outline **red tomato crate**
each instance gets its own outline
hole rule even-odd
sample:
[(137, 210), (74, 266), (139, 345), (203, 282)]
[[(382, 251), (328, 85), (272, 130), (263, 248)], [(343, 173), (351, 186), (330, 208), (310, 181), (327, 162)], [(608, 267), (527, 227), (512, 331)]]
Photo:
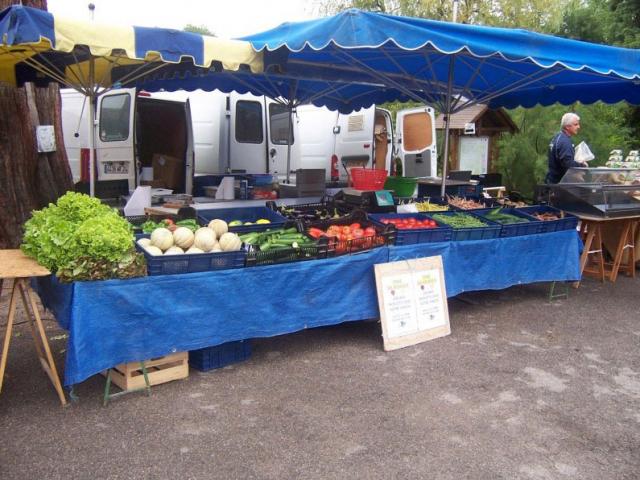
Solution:
[(369, 218), (375, 223), (381, 225), (385, 225), (384, 220), (408, 219), (413, 218), (420, 221), (432, 221), (436, 223), (436, 227), (402, 229), (395, 225), (396, 232), (395, 237), (395, 245), (408, 245), (422, 243), (443, 242), (450, 241), (453, 235), (453, 231), (451, 227), (442, 224), (421, 213), (406, 213), (400, 214), (384, 213), (382, 214), (369, 214)]
[(330, 236), (328, 242), (329, 256), (337, 256), (367, 250), (386, 245), (391, 245), (395, 243), (396, 230), (393, 226), (378, 224), (372, 221), (368, 218), (367, 213), (361, 210), (356, 210), (349, 216), (336, 219), (315, 222), (311, 222), (306, 226), (308, 235), (315, 237), (308, 232), (313, 228), (325, 231), (332, 226), (348, 227), (354, 223), (359, 223), (363, 230), (371, 226), (375, 231), (375, 235), (365, 235), (359, 238), (346, 239), (337, 237)]

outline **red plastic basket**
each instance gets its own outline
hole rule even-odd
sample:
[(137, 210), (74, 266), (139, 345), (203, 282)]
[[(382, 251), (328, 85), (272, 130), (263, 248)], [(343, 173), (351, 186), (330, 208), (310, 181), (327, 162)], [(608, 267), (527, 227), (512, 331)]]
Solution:
[(352, 168), (350, 172), (354, 188), (358, 190), (379, 190), (383, 189), (387, 176), (387, 171), (383, 169)]

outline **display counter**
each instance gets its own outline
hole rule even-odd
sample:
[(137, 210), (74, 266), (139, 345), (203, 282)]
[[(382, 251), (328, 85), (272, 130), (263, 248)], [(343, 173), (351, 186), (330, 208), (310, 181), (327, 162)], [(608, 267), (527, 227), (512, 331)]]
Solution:
[(53, 311), (61, 326), (69, 331), (65, 372), (65, 385), (72, 385), (117, 364), (162, 356), (171, 352), (192, 350), (236, 340), (274, 336), (314, 327), (379, 317), (373, 264), (438, 255), (443, 255), (447, 295), (452, 296), (468, 291), (506, 288), (513, 285), (544, 281), (573, 281), (579, 279), (579, 258), (581, 243), (575, 230), (551, 233), (489, 240), (420, 244), (401, 247), (383, 247), (361, 253), (328, 259), (240, 269), (131, 279), (59, 284), (53, 276), (38, 280), (36, 286), (45, 306)]
[(569, 169), (558, 184), (548, 186), (552, 193), (550, 199), (553, 205), (564, 210), (595, 217), (612, 218), (640, 215), (640, 170), (619, 168), (580, 168)]

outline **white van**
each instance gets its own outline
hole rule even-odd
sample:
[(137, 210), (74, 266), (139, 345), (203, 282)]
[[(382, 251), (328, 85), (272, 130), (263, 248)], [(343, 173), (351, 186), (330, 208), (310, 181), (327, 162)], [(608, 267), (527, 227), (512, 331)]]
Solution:
[(357, 166), (374, 167), (392, 172), (392, 158), (401, 157), (404, 176), (436, 176), (437, 160), (434, 111), (430, 106), (404, 110), (397, 112), (395, 136), (393, 132), (391, 112), (374, 106), (348, 114), (308, 105), (297, 108), (297, 119), (300, 155), (299, 168), (327, 168), (327, 182), (344, 182), (347, 178), (347, 168)]
[[(194, 175), (221, 174), (235, 172), (272, 174), (282, 181), (287, 177), (287, 163), (292, 183), (296, 169), (326, 169), (326, 182), (341, 185), (347, 181), (347, 168), (358, 165), (369, 166), (390, 170), (393, 156), (400, 155), (404, 162), (405, 175), (426, 176), (435, 175), (435, 125), (433, 109), (426, 107), (398, 113), (398, 128), (394, 139), (390, 112), (372, 106), (347, 115), (310, 105), (298, 107), (293, 116), (292, 131), (288, 132), (289, 118), (287, 107), (267, 97), (215, 91), (136, 93), (135, 89), (119, 89), (101, 95), (97, 101), (95, 143), (96, 189), (97, 195), (112, 183), (124, 187), (126, 193), (142, 183), (171, 188), (176, 193), (192, 193)], [(88, 102), (83, 95), (72, 90), (62, 90), (62, 119), (65, 144), (75, 182), (88, 182), (89, 141), (87, 119)], [(293, 140), (287, 162), (289, 134)]]

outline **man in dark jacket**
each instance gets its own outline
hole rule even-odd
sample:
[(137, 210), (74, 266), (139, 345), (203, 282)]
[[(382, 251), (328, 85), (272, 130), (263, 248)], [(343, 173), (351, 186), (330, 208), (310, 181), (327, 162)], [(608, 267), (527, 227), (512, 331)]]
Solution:
[(573, 113), (565, 113), (561, 120), (561, 131), (554, 136), (549, 145), (548, 162), (548, 172), (545, 179), (545, 183), (550, 184), (555, 184), (559, 182), (570, 167), (583, 167), (588, 166), (584, 163), (575, 161), (574, 156), (574, 146), (570, 138), (578, 133), (580, 126), (580, 120), (579, 116)]

